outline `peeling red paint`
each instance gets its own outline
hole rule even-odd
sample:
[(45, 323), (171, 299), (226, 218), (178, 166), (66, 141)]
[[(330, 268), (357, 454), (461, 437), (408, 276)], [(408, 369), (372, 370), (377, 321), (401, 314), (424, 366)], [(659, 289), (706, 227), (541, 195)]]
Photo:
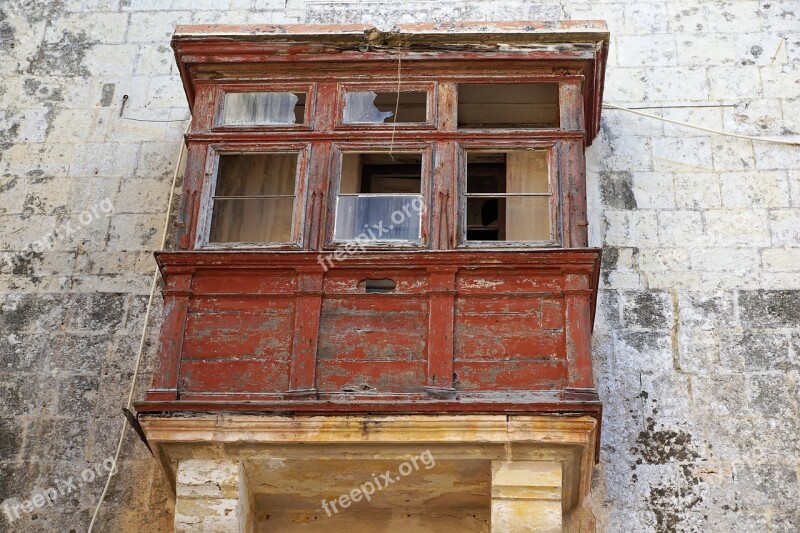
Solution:
[[(189, 151), (176, 239), (177, 251), (156, 254), (165, 282), (165, 313), (153, 386), (137, 407), (140, 412), (242, 411), (306, 413), (425, 412), (589, 413), (599, 416), (600, 408), (592, 376), (590, 340), (599, 276), (600, 250), (588, 247), (584, 150), (598, 131), (608, 33), (602, 23), (514, 23), (416, 24), (385, 33), (368, 26), (180, 26), (172, 42), (195, 119), (187, 138)], [(368, 151), (391, 143), (395, 149), (424, 152), (422, 195), (426, 209), (421, 219), (422, 242), (414, 248), (359, 251), (325, 269), (319, 259), (331, 251), (335, 201), (333, 166), (343, 148)], [(461, 246), (459, 174), (464, 149), (485, 149), (487, 145), (501, 149), (547, 149), (550, 155), (551, 223), (556, 236), (550, 248), (528, 246), (471, 248)], [(209, 215), (203, 202), (214, 173), (214, 151), (262, 151), (276, 148), (301, 152), (296, 194), (301, 215), (294, 218), (296, 241), (280, 248), (219, 251), (207, 250), (200, 235)], [(558, 121), (545, 130), (459, 130), (456, 115), (458, 83), (500, 79), (515, 83), (559, 83)], [(401, 53), (406, 86), (428, 90), (429, 121), (416, 125), (355, 127), (341, 123), (341, 86), (367, 83), (392, 91)], [(270, 90), (270, 86), (307, 92), (306, 123), (272, 128), (220, 126), (216, 120), (226, 90)], [(365, 293), (366, 279), (391, 280), (395, 287), (389, 293)]]

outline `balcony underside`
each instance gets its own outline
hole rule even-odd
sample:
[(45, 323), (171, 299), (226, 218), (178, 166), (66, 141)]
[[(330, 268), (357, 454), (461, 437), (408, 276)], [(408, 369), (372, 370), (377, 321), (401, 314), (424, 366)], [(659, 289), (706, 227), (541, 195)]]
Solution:
[[(589, 490), (596, 447), (597, 421), (587, 416), (421, 415), (340, 416), (298, 417), (199, 414), (192, 417), (143, 416), (140, 422), (176, 494), (175, 531), (398, 531), (429, 531), (454, 530), (478, 532), (524, 531), (583, 531), (591, 529), (579, 503)], [(356, 488), (372, 494), (369, 502), (362, 501)], [(384, 485), (367, 486), (381, 477)], [(343, 495), (354, 496), (349, 504)]]

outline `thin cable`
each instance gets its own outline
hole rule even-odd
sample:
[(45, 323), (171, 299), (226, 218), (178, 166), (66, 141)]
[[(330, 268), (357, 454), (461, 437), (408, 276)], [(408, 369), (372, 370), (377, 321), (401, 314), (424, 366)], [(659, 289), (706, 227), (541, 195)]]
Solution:
[[(153, 276), (145, 314), (144, 322), (137, 355), (134, 364), (134, 371), (126, 405), (128, 410), (131, 409), (146, 339), (148, 324), (158, 280), (159, 271), (156, 267)], [(117, 465), (121, 452), (128, 424), (127, 420), (123, 420), (118, 443), (114, 456), (113, 463), (88, 528), (87, 533), (92, 533), (94, 525), (110, 486), (113, 477), (117, 471)], [(185, 151), (185, 142), (182, 142), (169, 193), (164, 225), (159, 250), (163, 250), (166, 245), (171, 209), (178, 176)], [(188, 133), (191, 122), (188, 122), (184, 134)]]
[(401, 62), (402, 54), (399, 50), (398, 55), (397, 78), (396, 100), (396, 104), (395, 108), (392, 132), (390, 144), (390, 149), (389, 154), (393, 161), (393, 157), (392, 153), (395, 135), (397, 122), (397, 118), (399, 110), (399, 105), (401, 82)]
[(718, 135), (757, 141), (796, 146), (800, 146), (800, 140), (777, 139), (773, 138), (747, 135), (733, 133), (707, 128), (693, 124), (669, 119), (655, 115), (641, 112), (628, 108), (611, 104), (604, 103), (602, 107), (611, 109), (620, 110), (645, 117), (654, 119), (669, 123), (686, 127)]
[(187, 117), (180, 119), (163, 119), (165, 120), (157, 119), (144, 119), (125, 116), (120, 117), (125, 120), (128, 120), (140, 122), (166, 123), (178, 122), (182, 122), (189, 119), (191, 117)]

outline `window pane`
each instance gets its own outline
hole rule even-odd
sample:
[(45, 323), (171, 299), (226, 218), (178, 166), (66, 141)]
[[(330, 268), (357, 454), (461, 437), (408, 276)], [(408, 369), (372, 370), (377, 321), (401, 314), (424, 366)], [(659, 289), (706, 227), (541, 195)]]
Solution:
[[(353, 92), (347, 91), (345, 95), (344, 124), (368, 123), (376, 124), (387, 123), (406, 123), (427, 122), (426, 106), (427, 102), (427, 93), (423, 91), (400, 91), (398, 103), (398, 92)], [(397, 118), (393, 117), (397, 109)]]
[(548, 154), (546, 150), (536, 150), (534, 151), (483, 152), (471, 151), (467, 153), (467, 193), (549, 193), (549, 171)]
[(467, 239), (483, 241), (547, 241), (552, 240), (550, 226), (550, 197), (539, 197), (472, 198), (467, 198)]
[(298, 153), (253, 153), (249, 154), (224, 154), (219, 157), (217, 180), (214, 196), (209, 242), (268, 243), (291, 242), (291, 234)]
[(422, 205), (421, 187), (422, 179), (422, 153), (343, 153), (342, 168), (334, 234), (336, 240), (419, 240)]
[(518, 241), (551, 240), (549, 165), (547, 150), (518, 150), (505, 152), (471, 151), (467, 152), (467, 240), (490, 241)]
[(558, 127), (558, 84), (458, 84), (458, 127), (463, 128), (529, 128)]
[(420, 239), (420, 215), (422, 208), (422, 199), (420, 195), (395, 195), (391, 196), (371, 195), (361, 196), (339, 196), (337, 204), (335, 230), (335, 239), (340, 240), (400, 240), (407, 241)]
[(291, 231), (294, 197), (281, 198), (221, 199), (214, 200), (214, 204), (209, 242), (216, 243), (271, 243), (288, 242), (292, 240)]
[(275, 125), (300, 124), (304, 123), (306, 93), (299, 93), (283, 92), (250, 92), (248, 93), (226, 93), (224, 98), (222, 124), (227, 125)]
[(277, 195), (293, 195), (295, 190), (296, 170), (298, 157), (297, 153), (258, 153), (256, 154), (225, 154), (220, 156), (215, 196), (254, 196)]
[(418, 153), (391, 153), (343, 153), (342, 170), (340, 185), (340, 193), (345, 194), (372, 193), (393, 193), (397, 194), (420, 193), (421, 189), (422, 155)]

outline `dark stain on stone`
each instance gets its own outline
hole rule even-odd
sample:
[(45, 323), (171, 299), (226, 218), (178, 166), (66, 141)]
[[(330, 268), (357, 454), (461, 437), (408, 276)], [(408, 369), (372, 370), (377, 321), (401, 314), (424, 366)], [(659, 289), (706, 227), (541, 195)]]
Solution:
[(86, 77), (90, 75), (89, 71), (83, 64), (86, 53), (97, 43), (88, 39), (85, 32), (74, 33), (64, 29), (61, 39), (54, 43), (43, 43), (27, 69), (28, 74), (53, 76), (53, 75)]
[(40, 169), (34, 169), (26, 172), (26, 176), (30, 179), (28, 181), (33, 184), (38, 184), (45, 183), (51, 181), (54, 177), (45, 175), (44, 171)]
[(13, 26), (8, 22), (6, 13), (0, 8), (0, 50), (7, 52), (14, 48), (15, 38), (15, 34)]
[(600, 173), (600, 186), (603, 203), (609, 208), (632, 210), (638, 208), (632, 188), (632, 177), (630, 172), (626, 171), (604, 171)]
[(615, 247), (604, 247), (602, 252), (601, 267), (601, 272), (604, 284), (608, 284), (610, 273), (616, 269), (619, 257), (619, 249)]
[(631, 453), (640, 457), (648, 464), (666, 464), (672, 462), (684, 462), (696, 460), (700, 458), (699, 454), (692, 449), (692, 438), (690, 434), (684, 431), (666, 430), (655, 430), (656, 422), (652, 417), (648, 417), (646, 429), (640, 432), (636, 440), (636, 445), (630, 449)]
[(46, 214), (46, 204), (41, 198), (41, 197), (35, 194), (28, 194), (24, 201), (21, 214), (22, 218), (27, 218), (35, 214)]
[[(632, 468), (633, 472), (631, 478), (633, 483), (640, 482), (636, 471), (637, 465), (664, 465), (679, 463), (676, 477), (662, 479), (650, 485), (645, 499), (646, 509), (653, 515), (655, 532), (662, 533), (690, 530), (684, 522), (687, 517), (687, 513), (703, 502), (700, 485), (704, 480), (693, 473), (695, 462), (702, 459), (693, 446), (691, 434), (684, 431), (664, 429), (656, 430), (655, 414), (658, 410), (652, 409), (652, 416), (646, 417), (646, 429), (639, 432), (635, 444), (629, 451), (637, 457)], [(645, 390), (636, 397), (647, 400), (649, 395)]]
[(12, 263), (12, 274), (18, 276), (25, 277), (31, 280), (34, 285), (38, 285), (41, 281), (40, 277), (35, 275), (35, 271), (34, 262), (38, 262), (40, 266), (43, 261), (43, 256), (42, 252), (29, 251), (27, 253), (18, 255)]
[[(6, 150), (10, 148), (14, 145), (19, 133), (19, 122), (12, 122), (10, 126), (9, 126), (4, 129), (0, 129), (0, 150)], [(0, 193), (4, 190), (0, 184)]]
[(601, 268), (604, 270), (613, 270), (616, 268), (619, 257), (619, 248), (607, 246), (603, 248), (602, 255), (602, 261)]
[(41, 100), (52, 102), (64, 102), (63, 90), (62, 87), (57, 87), (43, 86), (41, 82), (34, 78), (26, 78), (23, 83), (23, 88), (26, 94), (31, 96), (35, 96)]
[(46, 20), (50, 21), (56, 18), (60, 14), (64, 12), (64, 4), (63, 0), (33, 1), (29, 1), (23, 2), (25, 8), (23, 11), (27, 21), (31, 24), (36, 24)]
[(671, 320), (667, 315), (665, 299), (661, 293), (649, 292), (636, 292), (630, 298), (630, 302), (626, 307), (624, 316), (628, 324), (646, 328), (663, 329), (671, 326)]
[(17, 184), (20, 178), (16, 176), (15, 177), (7, 178), (0, 182), (0, 194), (8, 191), (14, 188)]
[(147, 246), (152, 238), (154, 236), (158, 233), (156, 228), (149, 228), (141, 235), (140, 244), (143, 246)]
[(102, 86), (101, 101), (101, 107), (107, 107), (111, 105), (115, 91), (115, 83), (107, 83)]
[(0, 418), (0, 460), (9, 460), (14, 458), (20, 450), (22, 443), (22, 432), (17, 422), (9, 419)]
[(747, 328), (779, 328), (784, 327), (793, 328), (800, 324), (800, 291), (794, 290), (758, 290), (754, 291), (741, 291), (739, 295), (740, 313), (742, 325)]

